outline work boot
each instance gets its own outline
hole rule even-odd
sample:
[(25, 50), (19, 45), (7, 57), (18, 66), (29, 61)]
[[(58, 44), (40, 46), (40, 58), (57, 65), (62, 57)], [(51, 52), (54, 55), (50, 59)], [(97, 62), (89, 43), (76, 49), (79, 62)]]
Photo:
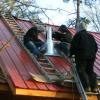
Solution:
[(44, 55), (40, 53), (39, 56), (37, 56), (38, 61), (39, 59), (43, 59), (44, 57)]
[(59, 79), (60, 80), (56, 80), (54, 83), (58, 86), (63, 87), (63, 85), (64, 81)]
[(39, 51), (43, 54), (47, 51), (45, 50), (44, 50)]
[(85, 92), (91, 92), (91, 91), (90, 87), (86, 88), (85, 87)]
[(91, 89), (91, 93), (92, 92), (96, 93), (98, 91), (97, 88), (93, 88), (95, 89)]

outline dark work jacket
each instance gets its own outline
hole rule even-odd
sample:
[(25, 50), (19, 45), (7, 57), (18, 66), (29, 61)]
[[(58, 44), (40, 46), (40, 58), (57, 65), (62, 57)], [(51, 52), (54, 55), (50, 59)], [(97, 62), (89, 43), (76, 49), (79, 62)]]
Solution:
[(94, 37), (85, 30), (83, 30), (79, 32), (75, 34), (75, 35), (72, 40), (71, 44), (71, 48), (70, 49), (71, 55), (74, 55), (80, 59), (95, 58), (96, 57), (96, 53), (98, 49), (97, 44), (95, 41)]
[(24, 44), (28, 43), (29, 41), (36, 42), (41, 42), (40, 38), (39, 40), (38, 37), (38, 32), (36, 27), (31, 27), (33, 28), (30, 28), (27, 32), (24, 37)]
[(53, 38), (59, 41), (64, 42), (71, 43), (72, 37), (72, 36), (70, 32), (65, 32), (64, 34), (59, 32), (54, 32), (53, 34)]

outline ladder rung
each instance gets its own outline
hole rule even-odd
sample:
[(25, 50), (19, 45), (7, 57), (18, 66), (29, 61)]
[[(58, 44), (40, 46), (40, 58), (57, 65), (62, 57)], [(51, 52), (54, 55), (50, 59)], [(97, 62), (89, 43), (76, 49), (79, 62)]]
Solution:
[(40, 62), (39, 61), (40, 65), (45, 65), (43, 66), (47, 65), (51, 65), (48, 63)]
[(9, 20), (13, 20), (14, 19), (10, 18), (10, 16), (5, 16), (5, 18)]
[(9, 21), (9, 25), (10, 24), (16, 25), (16, 23), (12, 21)]
[(51, 80), (56, 80), (54, 81), (59, 80), (59, 77), (55, 75), (49, 75), (49, 76)]
[(51, 69), (51, 65), (47, 65), (45, 64), (46, 65), (41, 65), (41, 67), (45, 69), (45, 67), (49, 67), (48, 68), (50, 67)]
[(15, 25), (14, 28), (18, 29), (19, 30), (23, 30), (17, 25)]
[(43, 56), (38, 58), (37, 60), (39, 61), (40, 60), (47, 60), (44, 58), (44, 54)]
[(20, 28), (17, 24), (13, 25), (11, 23), (11, 27), (15, 28), (20, 29)]
[(48, 72), (47, 71), (48, 75), (53, 75), (57, 76), (59, 75), (53, 72)]
[(15, 22), (13, 19), (13, 18), (8, 17), (4, 17), (8, 20), (7, 21), (11, 22)]
[(100, 93), (92, 92), (86, 92), (87, 95), (98, 95)]
[(45, 69), (45, 67), (42, 68), (46, 71), (46, 73), (50, 74), (54, 74), (57, 75), (57, 72), (53, 69), (54, 70), (49, 69)]
[(43, 67), (44, 69), (51, 70), (56, 70), (54, 68), (50, 67)]
[(6, 13), (5, 16), (9, 16), (10, 18), (10, 14), (8, 13)]
[(37, 61), (42, 62), (47, 62), (47, 60), (45, 59), (40, 59)]
[(10, 22), (14, 19), (5, 18), (8, 22)]
[(23, 31), (19, 30), (14, 30), (14, 32), (25, 33)]
[(42, 61), (37, 61), (41, 64), (42, 63), (47, 63), (45, 64), (49, 63), (45, 60), (40, 60)]
[(38, 58), (38, 60), (46, 60), (44, 57), (42, 58)]
[(45, 69), (45, 68), (43, 69), (49, 73), (57, 73), (56, 70), (52, 69), (54, 70), (49, 69)]
[(68, 80), (70, 79), (66, 80), (68, 79), (64, 80), (65, 84), (66, 82), (73, 83), (77, 83), (73, 80)]
[(12, 18), (6, 17), (5, 18), (6, 20), (10, 21), (14, 20)]
[(18, 31), (16, 30), (23, 31), (21, 29), (16, 27), (15, 25), (15, 27), (13, 26), (10, 27), (15, 31), (15, 30)]

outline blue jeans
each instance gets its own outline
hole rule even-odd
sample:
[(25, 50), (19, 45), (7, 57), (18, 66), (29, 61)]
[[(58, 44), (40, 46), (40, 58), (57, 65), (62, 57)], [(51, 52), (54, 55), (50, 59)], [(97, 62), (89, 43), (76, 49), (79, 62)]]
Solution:
[(45, 43), (41, 42), (34, 42), (34, 43), (31, 41), (27, 42), (25, 45), (29, 50), (30, 52), (38, 57), (39, 57), (41, 53), (40, 50), (41, 46)]
[(55, 44), (55, 48), (56, 48), (61, 51), (62, 51), (67, 57), (69, 53), (68, 44), (66, 42), (62, 42), (58, 44)]

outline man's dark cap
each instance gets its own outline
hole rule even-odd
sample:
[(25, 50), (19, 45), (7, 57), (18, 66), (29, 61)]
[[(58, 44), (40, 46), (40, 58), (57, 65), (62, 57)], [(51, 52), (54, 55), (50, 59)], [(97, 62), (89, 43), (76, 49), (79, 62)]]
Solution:
[(65, 25), (61, 25), (58, 30), (58, 31), (65, 32), (66, 32), (67, 28)]

